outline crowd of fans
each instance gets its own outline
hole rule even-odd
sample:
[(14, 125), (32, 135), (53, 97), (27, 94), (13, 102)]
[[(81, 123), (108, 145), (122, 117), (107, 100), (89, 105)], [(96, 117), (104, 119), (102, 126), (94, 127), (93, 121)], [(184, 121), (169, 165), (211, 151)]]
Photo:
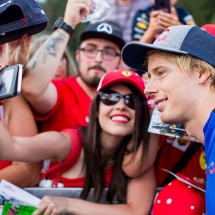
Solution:
[[(51, 35), (33, 36), (23, 35), (20, 39), (1, 45), (0, 62), (2, 67), (20, 64), (24, 65), (21, 96), (0, 102), (0, 180), (4, 179), (20, 187), (51, 187), (55, 190), (59, 187), (83, 187), (79, 200), (62, 197), (47, 196), (43, 198), (38, 209), (34, 214), (61, 214), (65, 213), (78, 214), (106, 214), (148, 214), (152, 211), (153, 215), (162, 214), (204, 214), (207, 208), (207, 214), (213, 214), (212, 198), (208, 189), (209, 196), (205, 206), (205, 193), (178, 180), (162, 169), (178, 174), (205, 190), (206, 176), (206, 157), (204, 149), (203, 127), (209, 115), (204, 116), (206, 120), (199, 124), (198, 133), (193, 132), (196, 142), (191, 140), (147, 132), (154, 105), (154, 100), (161, 112), (161, 118), (164, 123), (172, 124), (176, 122), (184, 125), (192, 135), (192, 129), (188, 127), (186, 109), (191, 116), (192, 109), (191, 105), (197, 105), (202, 101), (192, 99), (192, 103), (187, 100), (188, 106), (183, 102), (184, 113), (176, 114), (177, 105), (181, 105), (178, 100), (176, 91), (181, 86), (165, 84), (174, 92), (168, 92), (162, 96), (155, 87), (166, 88), (161, 83), (171, 70), (163, 63), (176, 65), (184, 74), (193, 69), (203, 69), (199, 73), (199, 82), (206, 93), (203, 83), (215, 76), (209, 73), (215, 65), (214, 60), (206, 59), (194, 52), (200, 52), (196, 46), (191, 53), (189, 45), (180, 46), (186, 38), (186, 29), (195, 27), (203, 46), (211, 39), (215, 47), (215, 25), (204, 25), (201, 29), (197, 27), (191, 14), (184, 8), (175, 7), (177, 0), (170, 0), (171, 13), (154, 9), (154, 1), (146, 0), (142, 1), (136, 0), (106, 0), (111, 6), (113, 13), (106, 21), (90, 23), (81, 34), (78, 47), (75, 53), (75, 64), (68, 51), (67, 44), (77, 25), (92, 9), (94, 0), (68, 0), (63, 18), (59, 18)], [(165, 115), (162, 108), (163, 103), (172, 99), (173, 93), (175, 97), (174, 104), (168, 111), (172, 113), (172, 118)], [(159, 42), (164, 42), (172, 30), (174, 39), (166, 44), (171, 48), (161, 49)], [(106, 200), (108, 204), (98, 204), (104, 188), (108, 188)], [(86, 201), (91, 187), (95, 188), (93, 202)], [(188, 60), (182, 57), (185, 55), (197, 57), (188, 66)], [(144, 48), (150, 46), (152, 51), (146, 57)], [(183, 81), (177, 85), (189, 84), (185, 77)], [(118, 203), (112, 204), (115, 195)], [(201, 64), (200, 60), (206, 61), (208, 65)], [(177, 26), (175, 32), (170, 27), (172, 26)], [(199, 96), (203, 98), (205, 94), (199, 92)], [(178, 39), (181, 35), (185, 35), (183, 39)], [(158, 186), (162, 190), (156, 193)], [(175, 53), (178, 48), (179, 56)], [(202, 31), (206, 36), (201, 36)], [(212, 183), (210, 178), (210, 189)]]

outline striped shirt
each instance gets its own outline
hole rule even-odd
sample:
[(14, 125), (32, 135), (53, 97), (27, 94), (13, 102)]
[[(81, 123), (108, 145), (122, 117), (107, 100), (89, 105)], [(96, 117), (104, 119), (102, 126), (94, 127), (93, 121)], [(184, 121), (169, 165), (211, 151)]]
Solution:
[(124, 39), (126, 43), (131, 41), (132, 25), (134, 16), (135, 16), (137, 10), (146, 8), (151, 5), (152, 5), (151, 0), (131, 0), (129, 3), (121, 4), (118, 3), (117, 0), (106, 0), (107, 3), (111, 6), (112, 12), (110, 16), (106, 19), (113, 21), (117, 23), (121, 26), (123, 33), (123, 39)]

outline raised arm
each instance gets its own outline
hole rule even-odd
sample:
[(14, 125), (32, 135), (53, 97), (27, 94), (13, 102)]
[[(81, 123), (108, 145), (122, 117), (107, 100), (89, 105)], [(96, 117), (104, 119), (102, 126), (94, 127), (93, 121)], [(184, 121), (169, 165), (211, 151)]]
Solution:
[[(57, 92), (55, 86), (51, 82), (57, 69), (61, 59), (64, 51), (67, 45), (70, 35), (65, 31), (61, 29), (57, 29), (57, 30), (53, 32), (47, 40), (37, 51), (30, 60), (26, 67), (25, 75), (24, 75), (22, 87), (23, 93), (25, 97), (34, 109), (39, 113), (44, 114), (49, 112), (53, 108), (56, 103), (57, 99)], [(64, 22), (70, 26), (74, 29), (79, 22), (89, 13), (92, 8), (92, 0), (68, 0), (64, 16)]]
[(42, 161), (46, 159), (52, 159), (56, 161), (56, 162), (60, 162), (64, 160), (68, 155), (70, 151), (72, 145), (70, 135), (65, 132), (44, 132), (36, 135), (32, 137), (15, 137), (11, 136), (9, 132), (4, 125), (0, 121), (0, 159), (7, 160), (13, 160), (27, 162), (33, 162)]
[[(32, 136), (37, 134), (37, 129), (36, 124), (30, 109), (27, 103), (21, 95), (18, 97), (6, 100), (4, 104), (4, 121), (11, 135), (22, 136)], [(23, 187), (30, 186), (34, 186), (38, 183), (39, 179), (41, 166), (41, 162), (33, 163), (16, 162), (12, 162), (12, 164), (0, 170), (0, 180), (4, 179), (18, 186)], [(31, 144), (30, 142), (27, 144)]]

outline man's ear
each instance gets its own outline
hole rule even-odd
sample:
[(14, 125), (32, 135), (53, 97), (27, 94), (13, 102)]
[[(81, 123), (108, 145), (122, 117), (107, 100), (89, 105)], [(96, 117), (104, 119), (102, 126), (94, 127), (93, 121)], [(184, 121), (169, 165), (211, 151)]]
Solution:
[(199, 75), (198, 82), (200, 84), (204, 84), (211, 76), (211, 71), (201, 71), (203, 70), (199, 71)]

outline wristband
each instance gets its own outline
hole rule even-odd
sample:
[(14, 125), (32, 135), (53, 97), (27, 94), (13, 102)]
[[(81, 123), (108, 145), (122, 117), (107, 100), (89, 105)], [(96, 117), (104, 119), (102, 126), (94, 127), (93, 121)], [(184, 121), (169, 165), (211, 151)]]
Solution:
[(56, 21), (53, 26), (54, 31), (55, 30), (59, 28), (60, 28), (67, 32), (70, 36), (71, 37), (73, 35), (74, 31), (74, 29), (69, 25), (64, 22), (62, 17), (59, 17)]

